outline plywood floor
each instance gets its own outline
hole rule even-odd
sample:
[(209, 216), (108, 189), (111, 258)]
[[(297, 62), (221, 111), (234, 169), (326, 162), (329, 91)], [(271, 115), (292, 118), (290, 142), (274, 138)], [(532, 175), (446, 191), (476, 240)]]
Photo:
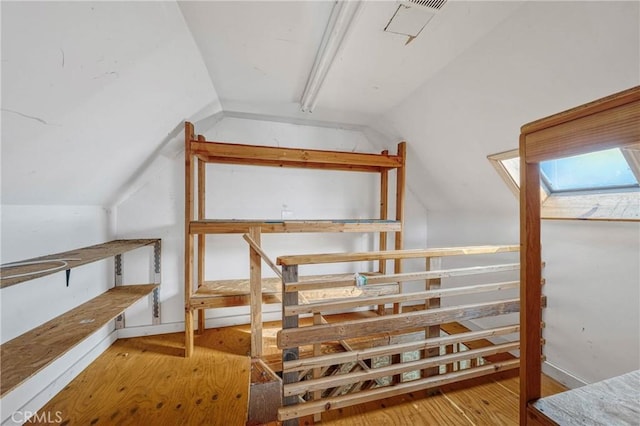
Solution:
[[(250, 362), (248, 356), (250, 338), (248, 325), (209, 330), (197, 337), (194, 356), (189, 359), (183, 358), (183, 333), (119, 340), (46, 405), (40, 412), (60, 412), (63, 425), (210, 425), (241, 426), (245, 424), (248, 400)], [(518, 425), (518, 380), (516, 376), (477, 383), (471, 387), (450, 386), (431, 396), (422, 391), (326, 413), (323, 417), (323, 425), (365, 426), (377, 425)], [(544, 377), (543, 392), (547, 396), (564, 390), (560, 385)], [(266, 341), (270, 343), (278, 327), (278, 323), (267, 323), (265, 327)], [(300, 424), (312, 424), (311, 419), (304, 419)]]

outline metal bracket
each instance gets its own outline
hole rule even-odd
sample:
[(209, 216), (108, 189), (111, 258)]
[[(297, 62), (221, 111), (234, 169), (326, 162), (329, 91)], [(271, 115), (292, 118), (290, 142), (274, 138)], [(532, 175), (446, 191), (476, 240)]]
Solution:
[[(122, 256), (123, 255), (119, 254), (114, 257), (114, 270), (115, 274), (114, 277), (114, 281), (115, 286), (121, 286), (123, 283), (123, 261)], [(125, 319), (124, 312), (116, 317), (115, 322), (115, 326), (116, 330), (125, 328)]]
[[(158, 240), (154, 245), (154, 283), (160, 285), (161, 283), (161, 240)], [(153, 291), (152, 298), (152, 325), (158, 325), (161, 323), (160, 314), (160, 288), (158, 287)]]

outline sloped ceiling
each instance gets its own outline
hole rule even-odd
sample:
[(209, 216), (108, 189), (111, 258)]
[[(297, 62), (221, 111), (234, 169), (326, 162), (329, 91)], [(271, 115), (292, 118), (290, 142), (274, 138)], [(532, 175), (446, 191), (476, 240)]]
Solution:
[(378, 116), (400, 102), (454, 58), (521, 6), (521, 1), (497, 2), (450, 1), (430, 22), (415, 40), (408, 44), (406, 36), (383, 31), (400, 3), (396, 1), (366, 1), (362, 3), (321, 90), (317, 107), (313, 113), (301, 113), (299, 103), (334, 2), (330, 1), (257, 2), (245, 1), (180, 2), (180, 8), (206, 63), (212, 81), (219, 93), (223, 108), (227, 111), (239, 111), (276, 116), (368, 125)]
[(2, 2), (2, 204), (66, 204), (107, 205), (162, 143), (164, 138), (185, 119), (218, 99), (198, 50), (176, 4), (164, 2)]

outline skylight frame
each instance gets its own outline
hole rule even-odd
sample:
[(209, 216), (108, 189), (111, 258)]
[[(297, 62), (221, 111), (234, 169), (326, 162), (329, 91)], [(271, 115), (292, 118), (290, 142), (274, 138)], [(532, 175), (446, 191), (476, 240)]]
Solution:
[[(583, 189), (570, 191), (551, 191), (545, 180), (541, 178), (541, 218), (547, 220), (604, 220), (627, 221), (640, 221), (640, 186)], [(511, 162), (518, 165), (510, 169), (505, 163), (513, 159), (519, 159), (519, 150), (515, 149), (491, 155), (487, 157), (507, 186), (515, 196), (519, 198), (520, 187), (519, 183), (519, 162)], [(636, 179), (640, 184), (640, 143), (629, 147), (621, 148), (621, 152), (629, 165)], [(597, 216), (591, 213), (597, 210)]]

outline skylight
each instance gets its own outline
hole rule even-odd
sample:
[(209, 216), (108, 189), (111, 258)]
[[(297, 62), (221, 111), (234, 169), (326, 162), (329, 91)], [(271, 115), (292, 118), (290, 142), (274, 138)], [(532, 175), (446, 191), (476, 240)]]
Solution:
[(619, 188), (629, 188), (638, 187), (638, 182), (629, 164), (619, 148), (607, 150), (542, 162), (540, 166), (543, 180), (551, 193), (590, 190), (595, 190)]
[[(572, 157), (540, 162), (541, 178), (541, 218), (546, 219), (566, 219), (621, 220), (640, 221), (640, 144), (622, 149), (616, 148)], [(512, 192), (519, 198), (520, 175), (520, 165), (519, 150), (514, 150), (487, 156)]]

